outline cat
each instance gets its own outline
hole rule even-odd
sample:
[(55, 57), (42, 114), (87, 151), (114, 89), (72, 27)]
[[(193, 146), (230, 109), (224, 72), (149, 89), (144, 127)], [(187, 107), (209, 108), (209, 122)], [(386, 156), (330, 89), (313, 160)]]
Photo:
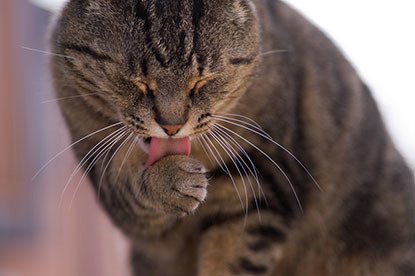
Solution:
[(393, 145), (369, 90), (336, 46), (320, 31), (287, 4), (276, 0), (123, 0), (69, 0), (54, 24), (50, 39), (53, 55), (50, 64), (57, 97), (73, 99), (58, 102), (74, 143), (73, 148), (80, 163), (77, 169), (85, 167), (99, 201), (112, 221), (130, 241), (132, 271), (134, 275), (210, 275), (270, 275), (274, 276), (311, 275), (415, 275), (415, 193), (412, 173)]

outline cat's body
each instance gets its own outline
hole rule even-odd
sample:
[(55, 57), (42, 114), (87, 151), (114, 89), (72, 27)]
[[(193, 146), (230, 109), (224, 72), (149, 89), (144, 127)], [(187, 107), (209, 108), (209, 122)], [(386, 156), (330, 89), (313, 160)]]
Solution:
[[(293, 10), (279, 1), (212, 0), (186, 1), (147, 1), (73, 0), (65, 9), (52, 35), (52, 49), (70, 58), (53, 57), (52, 67), (57, 94), (61, 97), (100, 92), (77, 100), (61, 101), (61, 107), (74, 141), (100, 129), (121, 121), (125, 123), (98, 133), (75, 145), (75, 150), (80, 160), (107, 135), (124, 124), (140, 135), (165, 138), (161, 125), (168, 134), (177, 125), (183, 126), (176, 135), (182, 139), (191, 132), (198, 133), (208, 130), (214, 120), (227, 128), (220, 128), (242, 144), (260, 173), (261, 192), (252, 176), (253, 190), (246, 176), (243, 182), (233, 162), (216, 141), (220, 157), (205, 136), (202, 141), (209, 145), (218, 162), (225, 161), (234, 181), (215, 164), (210, 166), (207, 155), (193, 138), (191, 157), (176, 155), (163, 157), (149, 167), (145, 165), (147, 154), (139, 147), (129, 148), (131, 139), (121, 144), (129, 134), (108, 143), (113, 146), (106, 159), (102, 157), (89, 174), (100, 201), (113, 221), (131, 239), (133, 275), (265, 275), (280, 276), (303, 275), (415, 275), (415, 195), (412, 174), (391, 142), (369, 91), (343, 56), (325, 36)], [(223, 121), (223, 117), (214, 117), (227, 112), (236, 113), (254, 119), (276, 141), (283, 145), (305, 164), (320, 186), (321, 190), (303, 167), (287, 152), (256, 134)], [(244, 142), (244, 137), (270, 156), (281, 168), (292, 183), (292, 188), (285, 176), (273, 163), (254, 147)], [(217, 134), (228, 137), (216, 127), (216, 132), (207, 136), (213, 141)], [(277, 49), (287, 51), (266, 55), (258, 53)], [(208, 183), (204, 167), (208, 167), (213, 176)], [(294, 189), (304, 211), (300, 209)], [(258, 208), (252, 190), (258, 198)], [(246, 197), (249, 207), (246, 214)]]

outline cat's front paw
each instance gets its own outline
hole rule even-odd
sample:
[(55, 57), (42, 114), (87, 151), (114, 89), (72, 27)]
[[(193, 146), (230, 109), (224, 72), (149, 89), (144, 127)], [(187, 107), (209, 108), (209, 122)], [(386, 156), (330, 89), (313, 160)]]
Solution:
[(200, 204), (204, 201), (207, 195), (207, 188), (208, 182), (206, 176), (206, 169), (199, 161), (189, 157), (181, 155), (172, 155), (161, 159), (146, 170), (143, 184), (149, 198), (151, 204), (157, 209), (163, 212), (180, 216), (184, 216), (195, 211)]

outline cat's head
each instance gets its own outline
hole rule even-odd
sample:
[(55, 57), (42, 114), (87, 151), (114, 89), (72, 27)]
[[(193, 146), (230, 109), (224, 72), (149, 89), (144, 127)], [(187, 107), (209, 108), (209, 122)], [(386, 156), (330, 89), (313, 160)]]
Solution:
[(55, 28), (52, 43), (53, 50), (68, 57), (54, 60), (60, 64), (65, 84), (74, 88), (81, 94), (94, 94), (83, 99), (116, 121), (122, 121), (140, 136), (166, 138), (170, 135), (178, 138), (196, 135), (207, 130), (210, 114), (224, 112), (234, 105), (247, 88), (249, 80), (258, 61), (259, 45), (258, 25), (253, 4), (250, 0), (72, 0), (67, 4)]

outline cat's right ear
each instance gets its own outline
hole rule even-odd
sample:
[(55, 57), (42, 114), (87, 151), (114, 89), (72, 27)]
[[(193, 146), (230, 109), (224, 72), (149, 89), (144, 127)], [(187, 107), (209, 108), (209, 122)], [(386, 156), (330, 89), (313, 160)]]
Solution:
[(85, 11), (88, 7), (89, 4), (95, 0), (68, 0), (66, 6), (75, 8), (75, 6), (79, 13), (79, 11)]
[(105, 9), (109, 8), (110, 4), (108, 0), (70, 0), (69, 3), (69, 4), (73, 4), (79, 6), (77, 7), (82, 7), (83, 12), (84, 11), (86, 11), (89, 13), (94, 13), (102, 11), (104, 9)]
[(103, 10), (107, 8), (108, 8), (108, 1), (102, 0), (83, 0), (88, 3), (87, 4), (86, 10), (91, 13), (99, 13)]
[(256, 16), (256, 8), (252, 0), (233, 0), (232, 2), (232, 6), (231, 13), (239, 23), (244, 23), (249, 20), (252, 16)]

